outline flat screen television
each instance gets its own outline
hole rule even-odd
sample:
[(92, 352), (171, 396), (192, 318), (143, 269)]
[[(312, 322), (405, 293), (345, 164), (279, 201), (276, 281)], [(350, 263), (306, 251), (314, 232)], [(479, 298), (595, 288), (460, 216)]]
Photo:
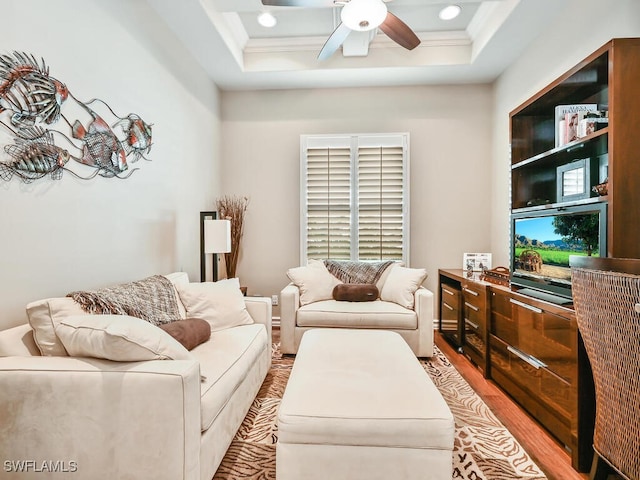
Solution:
[(607, 219), (605, 202), (585, 205), (542, 210), (512, 214), (511, 221), (511, 285), (528, 288), (524, 293), (561, 304), (571, 302), (571, 272), (569, 264), (569, 255), (578, 255), (606, 256), (606, 229)]

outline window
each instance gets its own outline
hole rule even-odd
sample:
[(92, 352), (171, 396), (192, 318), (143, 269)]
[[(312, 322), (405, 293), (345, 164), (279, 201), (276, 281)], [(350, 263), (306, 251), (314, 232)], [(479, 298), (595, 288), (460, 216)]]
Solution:
[(326, 258), (348, 260), (401, 260), (409, 265), (408, 218), (408, 134), (330, 136), (308, 135), (301, 136), (301, 265), (311, 258), (322, 259)]

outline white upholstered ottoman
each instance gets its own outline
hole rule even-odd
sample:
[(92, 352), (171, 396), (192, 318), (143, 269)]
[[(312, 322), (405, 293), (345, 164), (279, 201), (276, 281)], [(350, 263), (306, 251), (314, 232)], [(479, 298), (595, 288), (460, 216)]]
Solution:
[(313, 329), (304, 334), (278, 413), (278, 442), (276, 446), (276, 479), (282, 480), (450, 480), (452, 476), (452, 452), (454, 440), (454, 420), (449, 408), (409, 347), (399, 334), (389, 331), (334, 329)]

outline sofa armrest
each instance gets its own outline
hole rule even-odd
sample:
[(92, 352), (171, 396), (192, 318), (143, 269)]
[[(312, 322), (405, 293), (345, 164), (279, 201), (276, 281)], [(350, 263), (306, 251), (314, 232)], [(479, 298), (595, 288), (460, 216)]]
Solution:
[(434, 297), (433, 292), (421, 286), (415, 293), (414, 299), (415, 303), (414, 307), (417, 315), (419, 335), (419, 342), (417, 356), (422, 357), (430, 357), (434, 355)]
[(272, 308), (271, 299), (264, 297), (246, 297), (245, 302), (248, 312), (256, 324), (259, 323), (265, 325), (265, 326), (269, 340), (269, 345), (272, 345)]
[(7, 356), (41, 356), (40, 351), (35, 342), (31, 326), (27, 323), (10, 328), (6, 330), (0, 331), (0, 357)]
[(195, 360), (160, 360), (144, 362), (114, 362), (90, 358), (58, 357), (14, 357), (0, 357), (0, 468), (5, 472), (42, 472), (42, 462), (77, 472), (77, 478), (120, 478), (166, 480), (186, 479), (200, 480), (200, 382), (199, 363)]
[(297, 312), (300, 305), (300, 293), (298, 287), (291, 283), (281, 289), (280, 298), (281, 307), (280, 312), (280, 330), (281, 352), (284, 354), (291, 354), (296, 353), (295, 344), (295, 332)]

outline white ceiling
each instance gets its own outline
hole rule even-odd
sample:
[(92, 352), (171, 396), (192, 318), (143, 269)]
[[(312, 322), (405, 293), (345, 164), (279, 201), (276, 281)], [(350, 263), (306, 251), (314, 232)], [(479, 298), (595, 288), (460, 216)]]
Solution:
[[(340, 49), (327, 61), (317, 61), (317, 55), (326, 40), (338, 24), (340, 7), (311, 8), (289, 7), (264, 7), (260, 0), (147, 0), (222, 90), (380, 86), (434, 84), (486, 83), (492, 81), (525, 50), (528, 45), (566, 5), (567, 0), (453, 0), (463, 8), (460, 17), (448, 22), (438, 19), (439, 10), (451, 3), (443, 0), (386, 0), (388, 9), (413, 29), (422, 42), (418, 47), (410, 51), (398, 46), (379, 30), (370, 36), (365, 32), (352, 32), (345, 42), (345, 49)], [(258, 13), (269, 10), (279, 21), (272, 30), (261, 26), (257, 22)], [(346, 56), (354, 52), (360, 56)]]

